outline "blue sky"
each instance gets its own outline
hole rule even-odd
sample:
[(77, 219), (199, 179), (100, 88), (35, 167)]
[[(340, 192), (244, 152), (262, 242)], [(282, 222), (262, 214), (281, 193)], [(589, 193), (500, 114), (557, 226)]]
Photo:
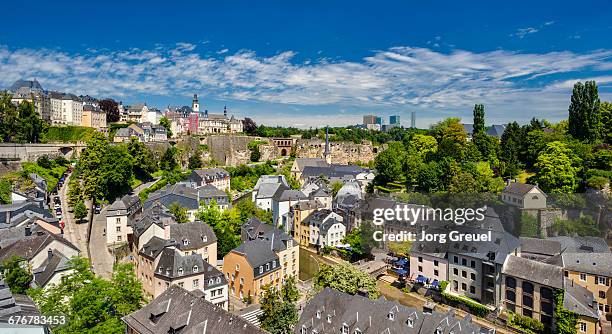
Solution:
[(238, 117), (253, 117), (258, 123), (301, 126), (345, 125), (358, 123), (363, 114), (400, 115), (406, 125), (411, 111), (417, 111), (417, 125), (425, 126), (447, 116), (459, 116), (469, 121), (473, 104), (484, 102), (489, 123), (501, 123), (513, 120), (524, 122), (534, 116), (554, 120), (566, 117), (571, 87), (576, 80), (594, 79), (598, 81), (602, 99), (612, 100), (612, 6), (609, 1), (466, 1), (362, 1), (256, 2), (249, 1), (143, 2), (125, 1), (90, 4), (83, 2), (11, 2), (3, 5), (4, 14), (0, 23), (0, 87), (6, 87), (19, 78), (37, 78), (45, 88), (101, 97), (111, 97), (129, 104), (144, 101), (153, 106), (190, 104), (192, 94), (197, 92), (205, 109), (219, 113), (225, 104)]

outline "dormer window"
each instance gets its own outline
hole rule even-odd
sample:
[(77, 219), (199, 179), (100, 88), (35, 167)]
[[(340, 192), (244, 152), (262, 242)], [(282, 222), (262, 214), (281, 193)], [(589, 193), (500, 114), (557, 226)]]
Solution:
[(272, 268), (276, 268), (276, 260), (274, 260), (272, 264)]
[(235, 270), (238, 271), (240, 270), (240, 265), (238, 264), (236, 264)]
[(159, 273), (162, 273), (163, 272), (163, 268), (161, 267), (159, 267), (158, 270)]
[(189, 244), (189, 240), (188, 239), (184, 239), (183, 241), (183, 245), (186, 246)]
[(327, 322), (330, 323), (331, 323), (332, 317), (332, 316), (328, 314), (327, 317)]
[(442, 334), (442, 330), (440, 328), (436, 328), (435, 334)]
[(201, 239), (202, 239), (203, 242), (207, 242), (207, 236), (206, 235), (202, 235)]
[(178, 269), (178, 275), (182, 275), (183, 273), (183, 268), (182, 267)]
[(217, 284), (221, 283), (221, 277), (217, 277), (216, 282), (217, 280)]
[(194, 273), (198, 272), (198, 268), (199, 269), (197, 265), (194, 265), (193, 268), (192, 267)]
[(362, 334), (362, 331), (358, 328), (357, 328), (354, 330), (354, 334)]
[(412, 327), (411, 328), (414, 326), (414, 323), (413, 319), (408, 319), (407, 322), (408, 327)]
[(207, 284), (212, 285), (214, 283), (213, 279), (211, 279), (213, 278), (209, 279), (209, 283)]
[(307, 330), (305, 325), (302, 325), (301, 332), (299, 333), (303, 334), (307, 334)]
[(263, 273), (264, 269), (263, 270), (263, 266), (260, 266), (259, 268), (259, 272), (260, 274)]
[(395, 318), (394, 314), (393, 312), (389, 312), (387, 316), (388, 319), (393, 321)]
[(316, 314), (316, 318), (319, 319), (321, 318), (321, 311), (317, 311)]
[(266, 271), (269, 270), (270, 270), (270, 265), (268, 262), (266, 265)]
[(343, 323), (341, 330), (341, 334), (349, 334), (349, 326), (345, 323)]

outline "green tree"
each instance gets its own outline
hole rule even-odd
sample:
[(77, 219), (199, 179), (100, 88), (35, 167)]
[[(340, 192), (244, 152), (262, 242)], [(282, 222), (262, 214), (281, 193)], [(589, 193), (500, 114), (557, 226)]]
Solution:
[(360, 227), (354, 229), (349, 233), (345, 236), (342, 242), (350, 245), (352, 252), (360, 258), (363, 258), (370, 255), (372, 248), (379, 244), (374, 240), (373, 236), (375, 229), (373, 225), (368, 221), (363, 221)]
[(534, 178), (542, 190), (546, 192), (557, 193), (569, 193), (574, 192), (578, 184), (577, 174), (580, 168), (576, 166), (580, 159), (573, 156), (572, 151), (567, 148), (566, 144), (559, 142), (550, 142), (546, 147), (539, 155), (535, 166), (537, 170), (536, 174)]
[(250, 159), (251, 162), (258, 162), (261, 157), (261, 154), (258, 145), (254, 145), (250, 150), (251, 150)]
[(240, 212), (236, 208), (220, 211), (215, 201), (214, 200), (210, 202), (208, 207), (196, 213), (196, 218), (211, 226), (217, 238), (219, 256), (223, 256), (233, 249), (240, 245), (240, 238), (239, 234), (240, 230), (240, 225), (242, 224)]
[(375, 167), (378, 173), (377, 177), (379, 178), (381, 182), (385, 183), (397, 180), (403, 178), (403, 166), (405, 154), (405, 151), (402, 144), (398, 142), (392, 142), (388, 144), (388, 148), (375, 157)]
[(18, 127), (18, 121), (19, 116), (16, 105), (11, 101), (12, 96), (5, 92), (0, 95), (0, 135), (2, 142), (14, 142)]
[(24, 259), (18, 256), (13, 256), (5, 261), (3, 264), (4, 274), (4, 279), (7, 285), (9, 286), (12, 293), (20, 294), (24, 294), (29, 288), (33, 278), (32, 274), (28, 271), (28, 262)]
[(376, 280), (366, 273), (361, 271), (349, 263), (340, 263), (342, 264), (332, 265), (321, 264), (320, 270), (314, 275), (313, 280), (316, 287), (320, 289), (327, 287), (354, 295), (361, 290), (367, 291), (369, 299), (377, 299), (380, 295), (377, 289)]
[(575, 138), (580, 140), (584, 140), (592, 142), (599, 139), (602, 132), (600, 101), (598, 94), (598, 89), (595, 81), (586, 81), (585, 83), (579, 82), (575, 84), (573, 89), (569, 108), (568, 129), (569, 133)]
[(18, 115), (17, 130), (16, 141), (27, 143), (35, 143), (40, 142), (40, 138), (45, 126), (45, 125), (41, 117), (35, 110), (34, 104), (28, 101), (22, 101), (18, 107)]
[(261, 299), (261, 309), (263, 312), (259, 317), (261, 328), (273, 334), (286, 334), (293, 333), (293, 328), (298, 321), (298, 314), (296, 302), (299, 297), (299, 293), (296, 286), (294, 277), (289, 277), (282, 286), (280, 292), (274, 285), (268, 285), (263, 288), (263, 295)]
[(337, 181), (336, 181), (331, 184), (332, 196), (335, 197), (340, 189), (342, 188), (343, 184), (341, 182)]
[(473, 130), (472, 135), (474, 136), (477, 134), (481, 134), (485, 133), (485, 116), (484, 105), (482, 104), (475, 104), (473, 111)]
[(83, 201), (79, 201), (74, 207), (74, 215), (77, 220), (81, 220), (87, 216), (88, 211)]
[(409, 142), (408, 147), (414, 149), (414, 153), (415, 152), (424, 158), (428, 156), (428, 154), (435, 154), (438, 149), (438, 143), (435, 137), (427, 135), (421, 134), (414, 134), (411, 138)]
[(110, 145), (106, 138), (103, 134), (96, 132), (87, 144), (87, 146), (81, 154), (79, 162), (79, 169), (81, 172), (80, 176), (82, 180), (83, 192), (86, 197), (93, 200), (94, 203), (96, 199), (104, 198), (106, 188), (105, 185), (104, 174), (101, 167), (106, 160), (105, 157)]
[(503, 163), (504, 166), (503, 171), (503, 175), (511, 177), (515, 177), (519, 174), (522, 167), (519, 159), (519, 155), (524, 142), (524, 133), (517, 122), (510, 122), (506, 128), (501, 138), (500, 149), (500, 159)]
[(131, 181), (133, 177), (133, 160), (128, 151), (125, 145), (117, 145), (108, 147), (101, 166), (99, 166), (103, 181), (103, 196), (107, 199), (112, 199), (120, 196), (130, 191), (131, 189)]
[(178, 163), (177, 159), (178, 153), (178, 149), (173, 146), (169, 146), (162, 156), (160, 162), (160, 167), (161, 169), (166, 171), (170, 171), (174, 170), (178, 168)]
[(600, 113), (602, 126), (602, 130), (601, 137), (603, 141), (609, 144), (612, 144), (612, 102), (600, 102)]
[(171, 123), (169, 119), (164, 116), (165, 117), (161, 117), (160, 122), (159, 124), (166, 129), (168, 139), (173, 137), (173, 134), (171, 128)]
[(457, 120), (449, 123), (446, 127), (442, 128), (439, 139), (438, 156), (442, 158), (449, 157), (457, 161), (462, 161), (464, 157), (467, 144), (467, 135), (462, 125)]
[(139, 309), (143, 303), (141, 283), (136, 279), (132, 264), (118, 264), (110, 281), (95, 276), (91, 270), (88, 260), (81, 258), (73, 258), (70, 262), (73, 269), (72, 273), (62, 278), (62, 284), (50, 286), (44, 290), (40, 289), (31, 290), (30, 295), (40, 308), (41, 313), (48, 316), (62, 314), (67, 317), (65, 325), (53, 329), (54, 333), (66, 334), (71, 333), (102, 333), (119, 334), (125, 332), (125, 326), (120, 318)]
[(201, 155), (199, 151), (196, 151), (194, 154), (189, 157), (188, 164), (188, 168), (194, 170), (192, 169), (197, 169), (202, 168), (203, 164), (203, 162), (201, 158)]
[(175, 202), (170, 205), (169, 211), (175, 217), (175, 221), (178, 223), (184, 223), (188, 222), (188, 214), (187, 209), (181, 206), (178, 202)]
[(158, 170), (157, 162), (151, 150), (146, 147), (144, 143), (140, 142), (137, 138), (131, 138), (131, 139), (127, 146), (128, 152), (133, 160), (133, 169), (135, 177), (141, 180), (150, 180), (152, 177), (152, 173)]
[(104, 99), (99, 102), (99, 106), (101, 110), (105, 112), (106, 114), (107, 123), (119, 122), (120, 118), (119, 110), (117, 102), (112, 99)]

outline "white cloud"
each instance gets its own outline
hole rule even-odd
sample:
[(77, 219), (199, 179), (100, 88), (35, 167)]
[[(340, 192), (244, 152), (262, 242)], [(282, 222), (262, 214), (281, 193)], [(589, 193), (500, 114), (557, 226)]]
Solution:
[[(334, 61), (324, 58), (300, 62), (295, 61), (296, 52), (286, 51), (265, 58), (248, 49), (232, 54), (228, 52), (216, 57), (204, 57), (197, 53), (196, 46), (188, 43), (181, 43), (170, 49), (159, 47), (150, 50), (132, 49), (112, 52), (91, 50), (76, 54), (46, 49), (15, 49), (0, 46), (0, 87), (6, 87), (19, 78), (36, 78), (48, 89), (100, 96), (143, 98), (152, 95), (169, 97), (204, 92), (211, 98), (261, 102), (283, 105), (323, 106), (347, 106), (357, 108), (374, 108), (434, 110), (469, 110), (474, 103), (486, 103), (500, 119), (506, 113), (531, 115), (535, 112), (556, 113), (567, 109), (568, 90), (582, 71), (587, 71), (600, 82), (610, 83), (609, 72), (612, 68), (612, 51), (602, 50), (585, 53), (562, 52), (526, 53), (499, 50), (480, 53), (457, 49), (447, 54), (430, 49), (404, 46), (377, 51), (359, 61)], [(524, 110), (524, 105), (529, 105), (531, 110)], [(553, 77), (567, 79), (553, 81)]]
[(521, 39), (525, 37), (526, 35), (535, 33), (539, 31), (539, 29), (532, 27), (529, 27), (525, 28), (520, 28), (513, 34), (510, 36), (516, 36)]

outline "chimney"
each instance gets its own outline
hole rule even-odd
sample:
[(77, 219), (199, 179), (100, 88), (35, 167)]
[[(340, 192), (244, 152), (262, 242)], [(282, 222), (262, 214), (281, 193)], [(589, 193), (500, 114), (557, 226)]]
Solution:
[(48, 260), (52, 260), (51, 259), (53, 255), (53, 252), (51, 248), (49, 248), (48, 251)]
[(25, 227), (25, 236), (30, 236), (31, 234), (31, 228), (29, 225)]

